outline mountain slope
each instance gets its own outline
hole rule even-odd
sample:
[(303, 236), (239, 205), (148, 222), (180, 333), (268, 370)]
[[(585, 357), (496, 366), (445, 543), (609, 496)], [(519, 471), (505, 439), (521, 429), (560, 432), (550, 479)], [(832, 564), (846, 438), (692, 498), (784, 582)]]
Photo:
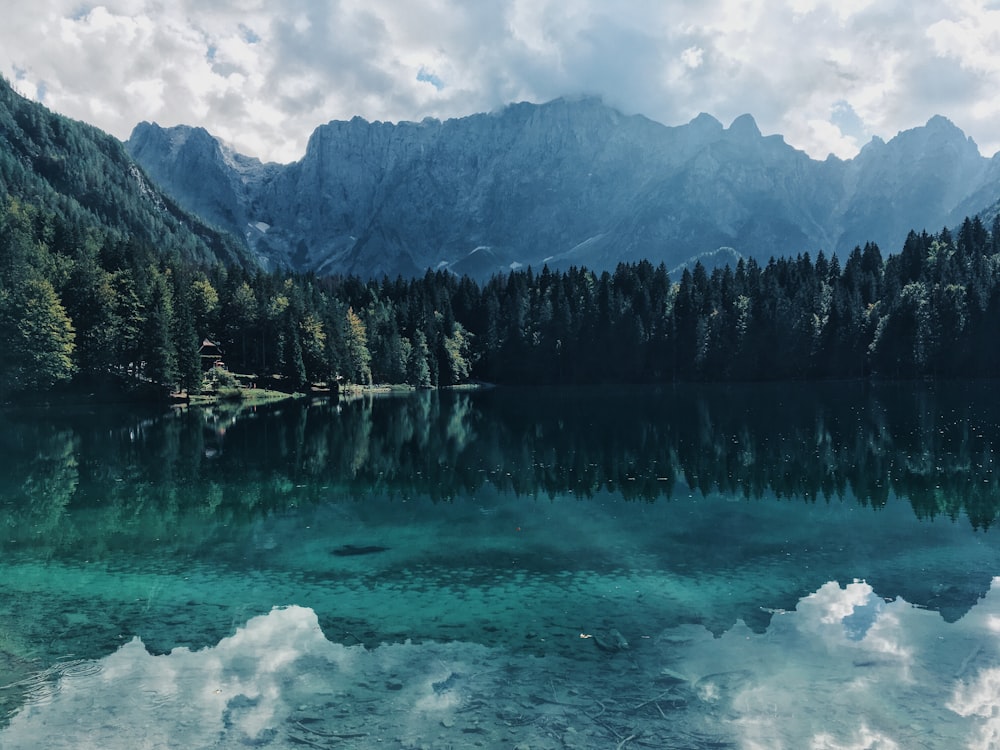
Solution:
[(200, 263), (221, 263), (248, 266), (255, 265), (245, 247), (231, 237), (207, 226), (203, 221), (182, 210), (172, 198), (151, 182), (118, 140), (96, 128), (51, 112), (43, 106), (25, 99), (15, 92), (6, 80), (0, 79), (0, 197), (9, 194), (49, 211), (80, 226), (97, 227), (121, 237), (139, 241), (166, 251), (176, 251), (185, 259)]
[(302, 160), (288, 165), (265, 164), (236, 155), (203, 130), (139, 125), (126, 145), (135, 158), (185, 207), (238, 234), (259, 256), (296, 269), (367, 276), (421, 274), (425, 269), (445, 267), (481, 277), (519, 265), (613, 269), (618, 262), (645, 259), (675, 267), (723, 246), (759, 259), (822, 250), (844, 254), (870, 239), (890, 249), (900, 246), (909, 228), (936, 230), (973, 202), (979, 209), (997, 200), (997, 170), (956, 127), (940, 116), (887, 142), (873, 141), (854, 159), (817, 161), (787, 145), (780, 136), (762, 136), (749, 114), (736, 119), (728, 129), (707, 114), (679, 127), (664, 126), (640, 116), (625, 116), (593, 98), (555, 100), (544, 105), (513, 104), (498, 112), (449, 120), (394, 124), (362, 120), (336, 121), (315, 129)]

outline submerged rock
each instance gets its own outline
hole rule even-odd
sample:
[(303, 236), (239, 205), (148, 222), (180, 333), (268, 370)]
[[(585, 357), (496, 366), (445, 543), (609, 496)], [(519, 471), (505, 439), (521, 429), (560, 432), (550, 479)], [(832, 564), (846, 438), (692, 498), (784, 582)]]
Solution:
[(332, 554), (336, 556), (357, 556), (374, 554), (387, 551), (391, 548), (388, 547), (373, 545), (360, 546), (347, 544), (349, 545), (343, 545), (333, 550)]
[(600, 650), (608, 652), (617, 652), (630, 649), (630, 645), (621, 633), (616, 629), (612, 629), (604, 636), (593, 635), (593, 640), (595, 644)]

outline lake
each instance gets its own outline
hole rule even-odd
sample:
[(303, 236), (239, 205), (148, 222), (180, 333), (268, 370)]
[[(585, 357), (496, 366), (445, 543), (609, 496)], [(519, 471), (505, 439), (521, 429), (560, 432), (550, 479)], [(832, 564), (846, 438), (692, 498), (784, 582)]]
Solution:
[(0, 417), (0, 748), (521, 748), (991, 748), (1000, 744), (1000, 457), (1000, 404), (993, 382), (921, 384), (858, 383), (422, 392), (344, 400), (281, 402), (267, 407), (18, 409)]

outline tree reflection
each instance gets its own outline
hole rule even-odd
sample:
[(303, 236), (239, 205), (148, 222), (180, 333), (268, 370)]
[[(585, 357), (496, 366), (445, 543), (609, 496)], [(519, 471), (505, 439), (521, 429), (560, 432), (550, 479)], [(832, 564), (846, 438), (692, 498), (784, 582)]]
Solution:
[(72, 527), (66, 523), (66, 511), (77, 489), (79, 481), (78, 438), (71, 429), (45, 429), (33, 424), (19, 434), (4, 431), (2, 452), (8, 462), (13, 460), (21, 448), (26, 459), (16, 467), (18, 471), (5, 471), (0, 486), (0, 519), (7, 527), (21, 529), (37, 538), (60, 544), (72, 539)]
[(664, 389), (496, 390), (480, 392), (424, 392), (350, 401), (286, 402), (266, 408), (215, 407), (149, 415), (105, 410), (97, 414), (10, 413), (1, 418), (5, 471), (0, 482), (0, 548), (42, 543), (70, 548), (76, 541), (72, 510), (100, 515), (104, 546), (134, 535), (179, 540), (204, 534), (206, 522), (223, 526), (312, 503), (383, 497), (451, 502), (486, 488), (518, 496), (587, 498), (606, 492), (628, 501), (668, 501), (678, 493), (809, 502), (853, 501), (876, 510), (895, 497), (908, 500), (919, 519), (966, 517), (973, 527), (984, 530), (995, 523), (1000, 492), (996, 451), (1000, 441), (1000, 409), (985, 383), (946, 383), (931, 385), (812, 384), (808, 385), (682, 386)]

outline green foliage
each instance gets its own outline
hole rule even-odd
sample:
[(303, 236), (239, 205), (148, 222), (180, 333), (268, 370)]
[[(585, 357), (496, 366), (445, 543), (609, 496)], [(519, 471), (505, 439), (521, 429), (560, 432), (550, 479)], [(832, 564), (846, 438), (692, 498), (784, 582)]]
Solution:
[(358, 315), (354, 312), (353, 308), (348, 308), (345, 320), (345, 338), (348, 368), (345, 374), (349, 381), (357, 384), (368, 385), (372, 384), (372, 375), (370, 367), (371, 355), (368, 346), (367, 330), (364, 323)]
[(179, 388), (190, 393), (197, 393), (201, 390), (202, 378), (202, 368), (199, 350), (201, 341), (196, 332), (194, 318), (190, 304), (190, 298), (181, 293), (180, 304), (174, 304), (175, 311), (173, 331), (174, 335), (174, 343), (177, 353), (177, 384)]
[(173, 384), (178, 375), (178, 357), (175, 338), (173, 334), (174, 316), (174, 307), (172, 291), (165, 274), (154, 271), (151, 274), (151, 281), (142, 344), (142, 349), (146, 357), (141, 367), (141, 374), (147, 379), (158, 383)]
[(0, 363), (0, 393), (47, 389), (56, 384), (68, 380), (76, 369), (73, 357), (75, 347), (73, 326), (49, 281), (30, 276), (16, 287), (0, 289), (0, 343), (3, 353)]
[(426, 337), (422, 330), (418, 330), (415, 335), (415, 340), (410, 350), (407, 362), (407, 382), (419, 388), (426, 388), (432, 385), (430, 369), (428, 363), (430, 353)]
[(0, 388), (5, 395), (48, 389), (78, 374), (90, 378), (109, 376), (197, 391), (202, 382), (201, 339), (219, 341), (228, 369), (262, 377), (277, 375), (296, 390), (317, 382), (405, 382), (417, 387), (449, 386), (477, 379), (505, 383), (640, 383), (876, 377), (908, 378), (1000, 375), (1000, 353), (993, 344), (1000, 322), (1000, 218), (987, 229), (978, 218), (967, 219), (956, 232), (910, 233), (899, 253), (885, 258), (872, 242), (855, 248), (844, 261), (823, 254), (740, 261), (735, 268), (708, 269), (698, 263), (671, 280), (665, 267), (641, 261), (598, 275), (584, 268), (515, 271), (480, 284), (439, 270), (414, 279), (319, 278), (258, 271), (234, 249), (239, 243), (207, 230), (149, 184), (115, 139), (21, 99), (0, 79)]
[(949, 233), (910, 235), (902, 253), (884, 260), (875, 245), (856, 248), (844, 264), (823, 254), (771, 259), (763, 268), (751, 259), (710, 273), (698, 263), (671, 283), (665, 268), (644, 263), (619, 265), (614, 274), (595, 275), (585, 269), (521, 271), (494, 278), (482, 286), (444, 273), (430, 273), (419, 279), (375, 282), (196, 267), (136, 245), (123, 255), (118, 240), (64, 224), (59, 218), (11, 198), (0, 216), (1, 331), (7, 344), (3, 368), (5, 390), (36, 390), (64, 380), (77, 370), (84, 374), (117, 373), (196, 391), (201, 381), (197, 346), (205, 336), (220, 342), (227, 365), (238, 372), (281, 375), (296, 390), (315, 382), (407, 383), (417, 387), (446, 386), (478, 379), (504, 383), (598, 383), (807, 379), (870, 376), (902, 378), (998, 375), (1000, 356), (990, 344), (1000, 317), (1000, 243), (971, 221), (955, 244)]
[(196, 331), (201, 331), (202, 335), (212, 338), (217, 338), (217, 317), (219, 309), (219, 294), (207, 278), (196, 278), (191, 282), (187, 291), (188, 295), (188, 306), (193, 317), (193, 326)]
[(90, 243), (78, 252), (66, 282), (61, 291), (61, 297), (76, 329), (77, 361), (81, 372), (90, 375), (110, 371), (115, 363), (114, 354), (118, 343), (117, 338), (122, 333), (123, 323), (119, 318), (114, 275), (100, 266), (99, 248)]
[(38, 212), (14, 199), (8, 199), (5, 211), (0, 211), (0, 393), (47, 389), (56, 384), (68, 380), (76, 370), (75, 353), (75, 331), (71, 320), (52, 283), (43, 273), (47, 268), (52, 276), (57, 264), (52, 262), (46, 245), (40, 240), (48, 236), (48, 226)]
[(52, 213), (71, 231), (60, 242), (68, 252), (72, 250), (70, 239), (86, 235), (90, 228), (96, 228), (119, 239), (154, 246), (177, 253), (186, 262), (200, 264), (223, 263), (246, 267), (254, 265), (235, 239), (211, 229), (179, 208), (173, 201), (148, 181), (142, 171), (128, 156), (122, 143), (96, 128), (50, 112), (45, 107), (20, 97), (4, 79), (0, 78), (0, 196), (12, 195)]
[(445, 354), (446, 367), (445, 385), (452, 385), (467, 381), (471, 373), (471, 365), (469, 355), (471, 342), (469, 333), (463, 328), (461, 324), (456, 322), (451, 333), (443, 338)]
[(205, 375), (204, 382), (211, 388), (219, 390), (229, 389), (232, 390), (238, 389), (239, 385), (238, 380), (233, 373), (225, 369), (218, 367), (213, 367)]

